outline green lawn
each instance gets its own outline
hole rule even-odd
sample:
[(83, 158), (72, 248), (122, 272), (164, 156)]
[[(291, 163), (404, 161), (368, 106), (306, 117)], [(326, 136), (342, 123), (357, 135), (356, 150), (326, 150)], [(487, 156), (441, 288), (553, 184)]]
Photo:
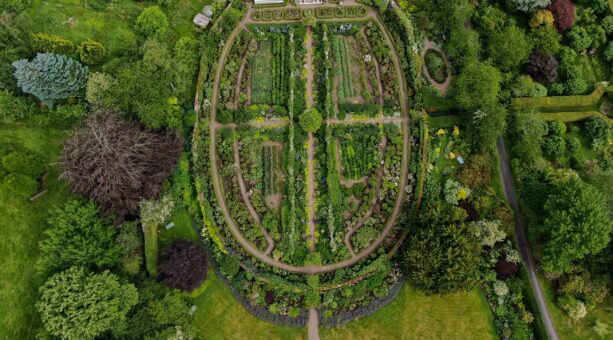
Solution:
[(566, 313), (555, 303), (555, 294), (554, 290), (549, 282), (541, 276), (539, 276), (540, 284), (543, 290), (548, 308), (552, 316), (558, 334), (560, 339), (567, 340), (601, 339), (592, 328), (597, 319), (608, 324), (609, 332), (613, 332), (613, 298), (609, 295), (603, 304), (599, 305), (595, 310), (589, 312), (587, 316), (583, 319), (578, 321), (574, 321), (568, 317)]
[[(146, 4), (129, 0), (116, 0), (107, 6), (99, 9), (87, 3), (105, 3), (109, 1), (55, 0), (34, 0), (31, 8), (27, 15), (29, 29), (34, 33), (41, 32), (59, 35), (76, 43), (88, 39), (94, 39), (104, 44), (110, 55), (116, 55), (123, 51), (135, 51), (137, 38), (133, 28), (136, 19)], [(169, 8), (162, 7), (168, 16), (171, 32), (168, 39), (171, 44), (182, 36), (194, 36), (195, 27), (191, 20), (207, 4), (211, 3), (211, 0), (179, 0)], [(155, 5), (152, 0), (146, 6)], [(68, 22), (72, 17), (72, 25)]]
[[(51, 167), (46, 186), (49, 191), (33, 204), (26, 199), (15, 197), (4, 190), (0, 190), (0, 223), (2, 234), (0, 238), (0, 294), (0, 339), (33, 339), (40, 323), (34, 307), (37, 297), (37, 288), (43, 281), (37, 275), (34, 267), (38, 254), (38, 243), (41, 239), (46, 222), (48, 209), (56, 203), (68, 198), (67, 183), (58, 181), (58, 167)], [(61, 149), (61, 144), (66, 135), (63, 131), (52, 128), (18, 124), (0, 124), (0, 145), (9, 145), (14, 149), (36, 152), (48, 162), (54, 162)]]
[(450, 99), (440, 97), (433, 93), (431, 89), (427, 87), (423, 87), (422, 94), (422, 98), (426, 109), (434, 109), (437, 111), (447, 111), (454, 108), (454, 102)]
[(195, 317), (195, 324), (202, 339), (219, 340), (227, 339), (240, 340), (250, 340), (307, 339), (306, 328), (301, 329), (279, 326), (265, 322), (255, 317), (244, 309), (233, 297), (228, 287), (216, 277), (213, 270), (209, 270), (209, 285), (204, 293), (195, 299), (194, 303), (198, 307)]
[(192, 218), (185, 209), (177, 209), (171, 217), (171, 221), (175, 223), (174, 227), (167, 229), (163, 226), (160, 229), (160, 237), (159, 239), (161, 246), (171, 243), (177, 240), (185, 240), (198, 241), (198, 234), (194, 229), (192, 225)]
[(388, 305), (373, 315), (350, 323), (342, 327), (330, 329), (320, 329), (321, 338), (326, 340), (339, 339), (481, 339), (494, 339), (498, 338), (493, 322), (493, 317), (483, 295), (477, 290), (465, 293), (459, 293), (442, 296), (428, 296), (407, 284), (402, 289), (398, 297)]
[(583, 73), (583, 77), (590, 86), (602, 81), (608, 80), (608, 72), (606, 67), (599, 59), (596, 55), (587, 55), (583, 56), (578, 56), (576, 61), (577, 65), (581, 68)]

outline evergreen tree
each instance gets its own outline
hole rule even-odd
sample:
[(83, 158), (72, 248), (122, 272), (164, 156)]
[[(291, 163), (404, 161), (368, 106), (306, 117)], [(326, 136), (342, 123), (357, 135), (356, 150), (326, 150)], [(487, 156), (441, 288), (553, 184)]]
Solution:
[(77, 61), (62, 55), (39, 53), (31, 62), (26, 59), (17, 60), (12, 64), (15, 69), (14, 75), (17, 80), (17, 84), (25, 92), (34, 95), (46, 105), (52, 107), (56, 100), (64, 99), (77, 93), (84, 88), (87, 80), (88, 72), (88, 68)]

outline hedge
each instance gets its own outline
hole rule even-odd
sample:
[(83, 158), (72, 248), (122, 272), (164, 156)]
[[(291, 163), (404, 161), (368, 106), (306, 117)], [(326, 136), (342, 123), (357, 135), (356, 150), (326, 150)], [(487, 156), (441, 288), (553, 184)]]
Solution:
[(543, 121), (554, 121), (571, 122), (584, 120), (590, 117), (601, 117), (610, 124), (613, 125), (613, 119), (610, 118), (597, 111), (570, 111), (568, 112), (550, 112), (552, 113), (544, 112), (545, 113), (540, 112), (536, 113), (536, 118)]
[(561, 112), (592, 111), (597, 109), (597, 105), (600, 99), (607, 90), (607, 85), (600, 83), (592, 93), (588, 95), (566, 96), (561, 96), (534, 98), (513, 98), (511, 101), (512, 108), (516, 110), (530, 109), (534, 109), (541, 112)]
[(296, 8), (284, 9), (276, 9), (254, 10), (251, 15), (251, 19), (255, 21), (269, 21), (292, 20), (300, 20), (309, 16), (313, 16), (319, 19), (344, 18), (360, 18), (366, 16), (367, 12), (366, 7), (362, 6), (347, 6), (343, 7), (319, 7), (314, 9), (310, 8), (300, 9)]

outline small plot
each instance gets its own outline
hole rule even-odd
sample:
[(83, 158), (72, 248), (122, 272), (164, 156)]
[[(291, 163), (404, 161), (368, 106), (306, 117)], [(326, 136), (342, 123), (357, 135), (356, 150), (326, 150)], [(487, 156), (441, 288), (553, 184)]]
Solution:
[(379, 144), (381, 143), (381, 138), (377, 126), (351, 126), (343, 129), (343, 132), (338, 134), (341, 174), (345, 179), (359, 179), (367, 175), (377, 167), (377, 162), (380, 158)]
[(362, 35), (361, 39), (351, 35), (335, 34), (332, 38), (332, 51), (334, 66), (334, 73), (333, 92), (341, 111), (351, 111), (355, 109), (354, 105), (365, 104), (373, 104), (377, 102), (378, 93), (374, 93), (377, 85), (376, 66), (368, 49), (368, 45)]
[(251, 94), (253, 103), (263, 103), (270, 104), (272, 93), (272, 73), (270, 72), (271, 68), (272, 52), (272, 44), (268, 39), (260, 42), (259, 47), (254, 57), (253, 67), (252, 88)]
[(263, 192), (265, 197), (265, 201), (268, 207), (275, 209), (279, 209), (282, 202), (283, 178), (282, 158), (283, 146), (281, 143), (265, 142), (262, 147), (263, 179)]

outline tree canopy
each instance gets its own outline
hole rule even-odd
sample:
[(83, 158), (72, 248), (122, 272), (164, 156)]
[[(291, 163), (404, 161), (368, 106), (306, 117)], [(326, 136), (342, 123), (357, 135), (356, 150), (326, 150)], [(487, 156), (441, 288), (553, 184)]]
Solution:
[(321, 115), (316, 108), (311, 108), (304, 111), (299, 117), (300, 124), (305, 131), (310, 132), (316, 132), (319, 128), (323, 120)]
[(108, 268), (117, 263), (119, 259), (120, 249), (115, 243), (116, 230), (102, 221), (98, 214), (100, 210), (91, 202), (86, 202), (79, 200), (72, 200), (56, 206), (51, 211), (51, 215), (48, 221), (49, 227), (45, 232), (46, 237), (40, 244), (41, 254), (37, 263), (39, 270), (46, 274), (64, 270), (73, 265), (77, 265), (85, 268), (100, 269)]
[(117, 276), (108, 271), (97, 274), (89, 272), (79, 267), (72, 267), (68, 270), (55, 274), (40, 287), (40, 298), (36, 305), (46, 330), (56, 337), (68, 339), (92, 339), (115, 327), (120, 327), (125, 321), (128, 313), (138, 300), (138, 290), (131, 284), (122, 284)]
[(574, 263), (588, 255), (598, 253), (607, 246), (612, 225), (606, 212), (606, 206), (602, 194), (592, 186), (577, 178), (572, 178), (566, 181), (561, 181), (554, 186), (544, 206), (545, 217), (542, 230), (545, 238), (542, 260), (545, 270), (556, 273), (572, 272)]
[(161, 40), (165, 39), (168, 33), (169, 27), (168, 19), (165, 14), (160, 8), (159, 6), (152, 6), (144, 9), (138, 17), (137, 19), (135, 28), (137, 32), (141, 34), (145, 37)]
[(458, 76), (453, 78), (450, 90), (452, 96), (459, 106), (467, 110), (472, 111), (491, 105), (497, 102), (498, 96), (500, 89), (501, 76), (500, 71), (490, 64), (477, 61), (472, 61), (464, 67)]
[(532, 43), (526, 36), (523, 30), (515, 26), (508, 26), (502, 30), (492, 32), (489, 37), (488, 52), (490, 56), (493, 60), (495, 65), (504, 71), (510, 71), (524, 63), (530, 54), (532, 49)]
[(160, 280), (170, 287), (180, 289), (187, 291), (191, 291), (198, 287), (204, 280), (206, 276), (207, 262), (206, 252), (202, 246), (188, 241), (178, 241), (165, 248), (160, 256), (160, 262), (158, 270)]

